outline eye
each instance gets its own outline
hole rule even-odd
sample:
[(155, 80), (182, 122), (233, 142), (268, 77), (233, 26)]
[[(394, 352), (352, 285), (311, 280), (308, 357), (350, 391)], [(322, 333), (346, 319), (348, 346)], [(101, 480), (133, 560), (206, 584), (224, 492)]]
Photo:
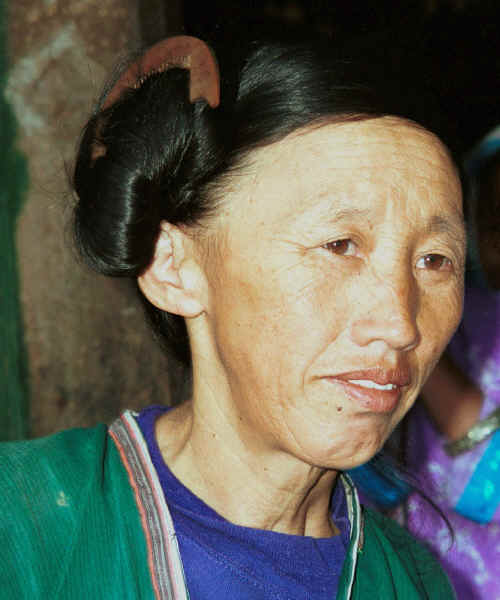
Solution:
[(452, 262), (446, 257), (440, 254), (435, 253), (431, 253), (424, 256), (419, 259), (416, 264), (417, 268), (422, 269), (434, 271), (441, 271), (450, 270), (452, 267)]
[(335, 254), (345, 256), (355, 256), (357, 247), (355, 243), (349, 238), (337, 240), (323, 244), (323, 248)]

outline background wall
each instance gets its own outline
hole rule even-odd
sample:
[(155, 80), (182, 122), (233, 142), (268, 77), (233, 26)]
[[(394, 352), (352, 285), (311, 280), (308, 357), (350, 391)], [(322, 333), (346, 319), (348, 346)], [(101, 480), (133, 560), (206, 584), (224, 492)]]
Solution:
[(21, 299), (31, 392), (29, 430), (31, 435), (38, 436), (62, 428), (110, 420), (125, 407), (138, 408), (151, 403), (170, 403), (170, 384), (178, 371), (170, 365), (153, 340), (133, 290), (127, 282), (98, 277), (80, 265), (73, 254), (68, 224), (71, 201), (68, 179), (78, 136), (107, 74), (120, 54), (125, 53), (140, 42), (140, 12), (136, 0), (17, 0), (9, 5), (10, 68), (6, 96), (18, 117), (19, 147), (26, 157), (29, 168), (29, 188), (24, 206), (18, 220), (17, 235)]

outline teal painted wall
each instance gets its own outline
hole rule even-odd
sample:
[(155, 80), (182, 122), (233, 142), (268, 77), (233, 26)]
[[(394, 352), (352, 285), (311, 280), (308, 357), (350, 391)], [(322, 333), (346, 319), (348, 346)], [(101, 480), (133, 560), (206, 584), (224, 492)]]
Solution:
[(4, 96), (7, 77), (8, 62), (6, 50), (7, 46), (6, 4), (5, 0), (0, 0), (0, 440), (18, 439), (27, 436), (28, 391), (27, 372), (23, 342), (21, 313), (20, 309), (18, 267), (16, 247), (16, 225), (27, 186), (27, 170), (25, 160), (15, 147), (16, 133), (16, 125), (14, 115)]

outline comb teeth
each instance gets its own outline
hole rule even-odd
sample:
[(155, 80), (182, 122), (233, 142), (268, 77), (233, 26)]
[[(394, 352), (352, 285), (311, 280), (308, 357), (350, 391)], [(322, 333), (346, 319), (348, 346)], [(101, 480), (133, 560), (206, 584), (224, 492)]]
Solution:
[(164, 63), (158, 68), (140, 77), (133, 85), (133, 89), (137, 89), (141, 87), (148, 79), (157, 74), (159, 74), (167, 70), (173, 63)]
[(133, 85), (133, 89), (137, 89), (143, 85), (149, 78), (155, 75), (162, 73), (170, 68), (179, 67), (182, 65), (186, 64), (188, 60), (188, 56), (181, 56), (172, 61), (167, 61), (163, 63), (155, 69), (141, 76)]
[(213, 108), (218, 107), (220, 100), (220, 78), (216, 60), (212, 52), (205, 42), (197, 38), (182, 35), (164, 39), (153, 46), (124, 72), (104, 98), (100, 110), (105, 110), (111, 107), (117, 100), (125, 89), (138, 89), (153, 75), (161, 73), (170, 68), (175, 67), (188, 70), (190, 75), (189, 92), (190, 103), (202, 98)]

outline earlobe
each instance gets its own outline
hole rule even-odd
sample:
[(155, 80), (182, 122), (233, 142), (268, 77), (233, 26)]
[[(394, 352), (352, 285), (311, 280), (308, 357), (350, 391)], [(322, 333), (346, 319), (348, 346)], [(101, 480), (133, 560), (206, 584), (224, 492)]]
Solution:
[(197, 316), (203, 312), (203, 304), (198, 300), (200, 294), (196, 284), (197, 280), (190, 271), (196, 270), (196, 263), (189, 255), (190, 251), (185, 234), (176, 227), (163, 221), (156, 245), (154, 258), (151, 263), (138, 279), (138, 284), (142, 292), (151, 303), (161, 310), (188, 318)]

